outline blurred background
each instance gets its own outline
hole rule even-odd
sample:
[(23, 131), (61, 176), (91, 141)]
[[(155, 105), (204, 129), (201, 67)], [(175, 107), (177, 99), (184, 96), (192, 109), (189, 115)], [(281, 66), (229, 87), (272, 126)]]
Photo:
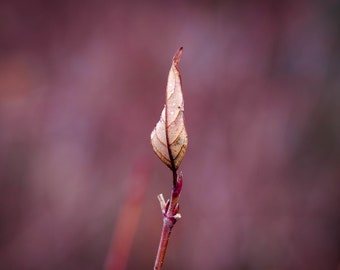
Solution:
[(189, 139), (189, 147), (181, 167), (184, 174), (184, 185), (180, 203), (182, 218), (174, 228), (163, 269), (224, 269), (237, 270), (260, 269), (340, 269), (340, 6), (339, 1), (121, 1), (40, 1), (1, 0), (0, 5), (0, 269), (23, 270), (83, 269), (101, 269), (111, 264), (111, 269), (152, 269), (157, 249), (162, 223), (160, 208), (156, 196), (161, 193), (168, 197), (171, 189), (172, 173), (155, 155), (150, 144), (150, 134), (160, 116), (165, 100), (165, 88), (172, 57), (180, 46), (184, 47), (180, 69), (182, 73), (186, 123)]

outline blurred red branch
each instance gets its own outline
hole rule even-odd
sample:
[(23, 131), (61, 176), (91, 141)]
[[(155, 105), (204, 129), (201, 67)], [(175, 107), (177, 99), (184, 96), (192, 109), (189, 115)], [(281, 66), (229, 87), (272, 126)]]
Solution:
[(127, 264), (137, 227), (139, 222), (142, 204), (147, 184), (148, 179), (150, 179), (148, 167), (145, 171), (145, 164), (140, 164), (132, 169), (132, 173), (128, 180), (129, 182), (129, 186), (126, 198), (121, 209), (114, 231), (110, 250), (107, 257), (105, 267), (106, 270), (121, 270), (126, 269)]

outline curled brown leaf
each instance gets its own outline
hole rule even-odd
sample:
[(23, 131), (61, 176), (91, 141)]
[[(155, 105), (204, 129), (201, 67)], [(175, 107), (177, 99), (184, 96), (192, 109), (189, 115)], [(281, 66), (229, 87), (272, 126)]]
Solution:
[(169, 72), (166, 93), (166, 103), (159, 121), (151, 134), (151, 142), (154, 151), (161, 160), (173, 171), (177, 171), (182, 161), (188, 145), (188, 140), (184, 122), (184, 103), (182, 89), (181, 76), (178, 67), (183, 48), (181, 47), (177, 52), (173, 58), (171, 67)]

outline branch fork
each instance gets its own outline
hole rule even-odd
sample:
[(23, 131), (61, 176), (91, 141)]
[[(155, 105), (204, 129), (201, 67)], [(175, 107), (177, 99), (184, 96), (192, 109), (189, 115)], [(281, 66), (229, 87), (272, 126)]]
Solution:
[(156, 258), (154, 269), (157, 270), (161, 269), (163, 264), (168, 243), (172, 229), (175, 223), (181, 218), (181, 214), (179, 212), (179, 200), (180, 194), (182, 190), (183, 178), (182, 171), (177, 178), (177, 173), (174, 173), (174, 179), (175, 179), (173, 187), (171, 194), (171, 198), (166, 203), (162, 193), (157, 196), (159, 201), (163, 217), (163, 224), (160, 241)]
[(163, 194), (159, 194), (157, 197), (159, 201), (161, 209), (163, 216), (164, 219), (168, 219), (169, 220), (174, 224), (175, 224), (177, 220), (181, 218), (181, 214), (179, 212), (179, 202), (178, 204), (180, 194), (182, 189), (183, 180), (183, 176), (182, 171), (179, 176), (176, 180), (176, 185), (174, 185), (171, 194), (171, 199), (166, 201), (166, 203)]

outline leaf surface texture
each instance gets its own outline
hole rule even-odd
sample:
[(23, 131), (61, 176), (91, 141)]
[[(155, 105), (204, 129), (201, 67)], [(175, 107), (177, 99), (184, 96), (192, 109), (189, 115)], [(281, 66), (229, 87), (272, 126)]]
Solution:
[(151, 142), (154, 151), (161, 160), (173, 171), (177, 171), (184, 157), (188, 143), (187, 133), (185, 128), (184, 117), (184, 103), (182, 89), (181, 76), (178, 67), (183, 48), (180, 48), (173, 58), (171, 67), (169, 72), (166, 90), (166, 103), (162, 112), (159, 120), (151, 134)]

